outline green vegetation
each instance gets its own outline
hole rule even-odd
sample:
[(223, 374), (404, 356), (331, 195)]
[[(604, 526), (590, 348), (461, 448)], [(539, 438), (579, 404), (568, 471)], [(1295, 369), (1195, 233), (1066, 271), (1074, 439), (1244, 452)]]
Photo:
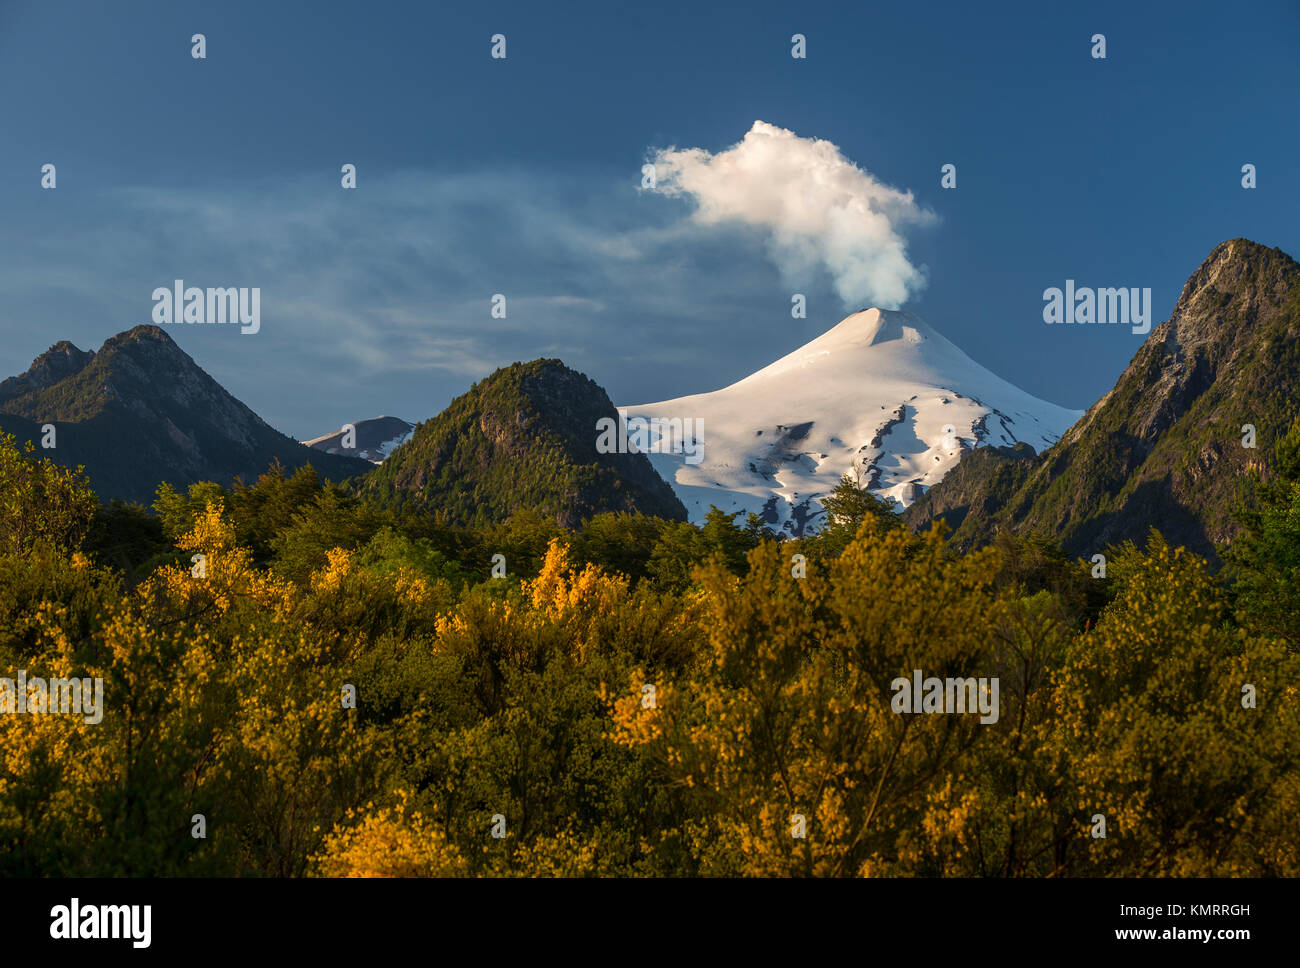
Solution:
[(1243, 533), (1227, 552), (1228, 574), (1236, 579), (1233, 588), (1242, 621), (1265, 630), (1288, 641), (1293, 649), (1300, 649), (1300, 421), (1298, 417), (1288, 433), (1277, 445), (1271, 478), (1266, 481), (1257, 475), (1252, 483), (1250, 498), (1238, 503), (1237, 514), (1244, 524)]
[(440, 513), (456, 524), (487, 525), (524, 508), (532, 509), (571, 528), (599, 512), (634, 511), (679, 520), (686, 519), (685, 508), (641, 454), (598, 454), (596, 447), (598, 420), (618, 417), (606, 394), (592, 381), (555, 360), (538, 360), (505, 367), (472, 387), (436, 417), (419, 425), (413, 436), (392, 457), (357, 482), (361, 492), (383, 504)]
[[(305, 468), (291, 475), (276, 467), (250, 486), (160, 487), (154, 507), (99, 506), (80, 477), (0, 440), (0, 666), (10, 675), (103, 678), (102, 722), (71, 715), (0, 715), (0, 873), (10, 875), (158, 875), (1083, 876), (1300, 874), (1296, 836), (1300, 657), (1285, 647), (1295, 628), (1295, 521), (1300, 505), (1300, 428), (1279, 451), (1279, 473), (1251, 513), (1233, 587), (1222, 586), (1201, 558), (1159, 539), (1115, 549), (1104, 581), (1045, 536), (1003, 534), (987, 549), (960, 555), (937, 528), (919, 537), (847, 480), (827, 501), (831, 525), (815, 539), (780, 542), (757, 522), (714, 511), (702, 526), (620, 510), (593, 514), (569, 530), (532, 508), (477, 525), (350, 493)], [(891, 707), (891, 682), (917, 669), (934, 676), (997, 677), (1000, 716), (899, 714)], [(492, 577), (493, 556), (504, 555), (506, 577)], [(206, 837), (191, 836), (201, 813)]]

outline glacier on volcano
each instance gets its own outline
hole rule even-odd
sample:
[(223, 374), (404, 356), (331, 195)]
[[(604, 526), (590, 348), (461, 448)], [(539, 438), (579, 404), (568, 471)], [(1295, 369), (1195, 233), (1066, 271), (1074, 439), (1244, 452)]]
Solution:
[(848, 472), (875, 494), (906, 506), (958, 464), (963, 452), (982, 445), (1006, 446), (1025, 441), (1039, 452), (1053, 444), (1082, 414), (1033, 397), (984, 368), (911, 312), (872, 309), (852, 314), (819, 337), (734, 384), (712, 392), (625, 408), (629, 418), (693, 419), (702, 425), (703, 461), (690, 465), (681, 453), (647, 453), (648, 458), (686, 506), (693, 522), (700, 523), (712, 505), (726, 511), (755, 512), (772, 528), (796, 536), (817, 530), (824, 515), (820, 502)]

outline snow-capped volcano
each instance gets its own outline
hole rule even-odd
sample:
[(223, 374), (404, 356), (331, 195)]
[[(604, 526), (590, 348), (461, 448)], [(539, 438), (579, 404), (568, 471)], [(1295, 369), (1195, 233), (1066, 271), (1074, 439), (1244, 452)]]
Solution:
[(332, 454), (341, 454), (365, 459), (377, 464), (382, 463), (395, 448), (410, 438), (415, 428), (414, 424), (399, 418), (382, 415), (378, 417), (360, 420), (331, 433), (303, 442), (307, 446)]
[(1055, 442), (1082, 414), (1033, 397), (985, 369), (919, 318), (907, 312), (870, 309), (850, 315), (818, 338), (738, 382), (717, 391), (623, 409), (632, 428), (636, 418), (661, 421), (650, 425), (649, 440), (655, 441), (665, 420), (690, 420), (700, 452), (647, 454), (698, 523), (713, 504), (725, 511), (754, 511), (772, 526), (795, 535), (817, 528), (823, 513), (818, 499), (829, 493), (844, 474), (857, 472), (874, 494), (896, 498), (905, 507), (957, 464), (963, 451), (985, 444), (1010, 445), (1022, 440), (1040, 451)]

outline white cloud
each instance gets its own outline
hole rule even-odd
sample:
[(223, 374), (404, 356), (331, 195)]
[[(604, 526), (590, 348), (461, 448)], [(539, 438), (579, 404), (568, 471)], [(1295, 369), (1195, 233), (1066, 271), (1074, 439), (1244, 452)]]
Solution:
[(764, 231), (772, 257), (789, 285), (802, 286), (819, 265), (830, 273), (837, 293), (847, 308), (897, 308), (926, 284), (924, 268), (911, 264), (901, 229), (936, 221), (934, 213), (916, 204), (912, 194), (888, 187), (846, 158), (833, 142), (807, 138), (758, 120), (739, 143), (716, 154), (700, 149), (660, 149), (651, 155), (656, 168), (657, 192), (691, 198), (698, 206), (692, 217), (699, 224), (741, 223)]

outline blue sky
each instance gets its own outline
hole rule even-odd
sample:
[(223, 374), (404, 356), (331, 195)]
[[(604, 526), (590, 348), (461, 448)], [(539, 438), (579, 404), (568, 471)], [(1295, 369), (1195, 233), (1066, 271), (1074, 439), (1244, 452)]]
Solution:
[[(302, 439), (379, 412), (423, 420), (500, 364), (554, 355), (600, 382), (618, 403), (639, 403), (722, 387), (816, 336), (850, 312), (825, 265), (782, 266), (761, 226), (696, 218), (696, 198), (640, 191), (640, 168), (657, 148), (726, 152), (758, 121), (833, 144), (845, 158), (934, 217), (899, 229), (909, 261), (927, 281), (903, 303), (996, 373), (1055, 404), (1084, 409), (1111, 387), (1142, 339), (1121, 327), (1049, 327), (1042, 322), (1043, 289), (1064, 284), (1151, 287), (1157, 322), (1167, 318), (1187, 277), (1218, 242), (1242, 235), (1300, 256), (1300, 5), (1289, 3), (1078, 4), (1004, 3), (723, 4), (264, 3), (0, 3), (0, 375), (16, 374), (59, 338), (87, 348), (150, 317), (152, 290), (171, 283), (262, 288), (262, 332), (246, 337), (233, 327), (171, 327), (172, 336), (200, 365), (273, 425)], [(791, 291), (807, 294), (807, 319), (790, 318)], [(339, 187), (341, 164), (357, 164), (358, 189)], [(957, 189), (940, 188), (940, 166), (957, 165)], [(506, 34), (507, 59), (489, 57), (492, 34)], [(207, 59), (190, 57), (191, 34), (206, 34)], [(41, 190), (40, 169), (55, 163), (59, 187)], [(791, 34), (807, 36), (807, 59), (791, 58)], [(1106, 34), (1107, 59), (1090, 57), (1092, 34)], [(507, 295), (507, 319), (491, 318), (490, 297)], [(1258, 188), (1241, 188), (1242, 164), (1257, 166)]]

